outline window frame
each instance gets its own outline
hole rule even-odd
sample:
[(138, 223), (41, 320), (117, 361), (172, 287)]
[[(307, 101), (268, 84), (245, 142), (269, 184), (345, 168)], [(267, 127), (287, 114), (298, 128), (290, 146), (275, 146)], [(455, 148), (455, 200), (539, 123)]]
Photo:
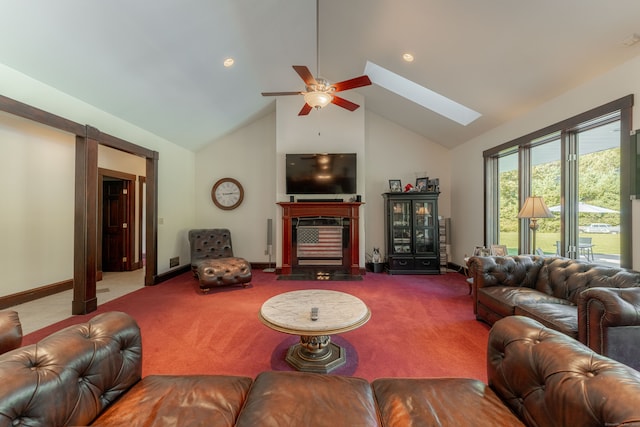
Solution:
[[(515, 150), (519, 153), (518, 165), (519, 171), (518, 175), (519, 201), (520, 207), (529, 194), (531, 186), (528, 163), (530, 159), (529, 149), (545, 137), (559, 133), (561, 140), (561, 158), (565, 160), (570, 153), (566, 151), (566, 146), (573, 146), (575, 151), (575, 140), (568, 144), (567, 140), (575, 139), (575, 133), (586, 129), (597, 119), (619, 112), (620, 128), (620, 197), (621, 201), (620, 212), (620, 265), (624, 268), (631, 268), (633, 256), (632, 237), (633, 230), (631, 204), (631, 164), (627, 159), (631, 159), (631, 150), (632, 110), (635, 95), (630, 94), (572, 117), (504, 143), (483, 152), (484, 166), (484, 232), (485, 244), (498, 242), (499, 228), (498, 189), (495, 185), (498, 181), (498, 158)], [(578, 185), (574, 182), (572, 173), (567, 173), (568, 178), (562, 180), (561, 191), (563, 196), (575, 194)], [(521, 220), (519, 231), (519, 247), (530, 247), (528, 227), (524, 226), (525, 220)], [(564, 224), (565, 218), (561, 218), (561, 232), (564, 236), (564, 228), (571, 224)], [(576, 208), (568, 206), (570, 210)]]

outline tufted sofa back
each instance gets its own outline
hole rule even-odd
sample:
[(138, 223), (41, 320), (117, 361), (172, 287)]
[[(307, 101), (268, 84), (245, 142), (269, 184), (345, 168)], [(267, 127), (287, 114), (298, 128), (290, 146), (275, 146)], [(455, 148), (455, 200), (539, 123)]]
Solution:
[(222, 258), (233, 257), (233, 252), (232, 247), (230, 230), (226, 229), (195, 229), (189, 231), (189, 239), (191, 251), (191, 265), (202, 259), (213, 258)]
[(519, 256), (497, 257), (472, 257), (469, 262), (469, 266), (472, 271), (476, 270), (483, 271), (482, 265), (485, 273), (478, 276), (478, 287), (487, 287), (496, 285), (535, 288), (538, 275), (544, 261), (544, 257), (534, 256)]
[(538, 274), (535, 287), (540, 291), (569, 301), (574, 304), (578, 304), (578, 296), (585, 289), (594, 287), (617, 288), (640, 287), (640, 273), (630, 270), (587, 263), (571, 259), (554, 257), (541, 258), (542, 264)]
[[(618, 288), (640, 287), (640, 272), (614, 267), (608, 267), (567, 258), (527, 255), (521, 256), (495, 257), (471, 257), (469, 264), (474, 276), (478, 281), (477, 287), (487, 287), (496, 285), (533, 288), (539, 291), (570, 302), (574, 304), (578, 304), (578, 295), (585, 289), (595, 287)], [(475, 276), (475, 270), (485, 273)]]
[(529, 426), (543, 426), (548, 427), (566, 425), (586, 427), (595, 426), (640, 426), (640, 372), (595, 353), (577, 341), (569, 339), (562, 333), (546, 328), (528, 317), (510, 316), (496, 322), (491, 330), (487, 353), (487, 360), (489, 384), (511, 408), (517, 416)]
[(142, 371), (142, 350), (139, 326), (130, 316), (120, 312), (110, 312), (97, 316), (85, 323), (70, 326), (45, 338), (36, 344), (25, 346), (0, 356), (0, 427), (11, 426), (45, 427), (75, 425), (88, 425), (103, 409), (140, 380)]

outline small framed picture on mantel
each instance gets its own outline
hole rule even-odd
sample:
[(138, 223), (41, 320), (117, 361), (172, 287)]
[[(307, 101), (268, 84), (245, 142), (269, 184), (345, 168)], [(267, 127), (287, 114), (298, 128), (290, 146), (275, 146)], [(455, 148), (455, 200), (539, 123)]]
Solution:
[(389, 182), (389, 188), (390, 192), (402, 192), (402, 187), (401, 180), (397, 179), (390, 179)]
[(425, 191), (431, 192), (435, 192), (439, 193), (440, 192), (439, 185), (439, 178), (435, 178), (433, 179), (428, 179), (427, 188), (427, 190)]
[(417, 192), (426, 192), (427, 190), (428, 183), (429, 179), (428, 177), (423, 177), (425, 178), (417, 178), (415, 187)]

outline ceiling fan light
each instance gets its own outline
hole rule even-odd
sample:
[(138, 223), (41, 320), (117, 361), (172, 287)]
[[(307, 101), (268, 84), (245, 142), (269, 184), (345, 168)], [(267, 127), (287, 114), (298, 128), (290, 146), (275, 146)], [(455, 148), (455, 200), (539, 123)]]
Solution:
[(325, 92), (317, 91), (312, 91), (304, 94), (304, 99), (307, 104), (314, 108), (321, 108), (327, 105), (332, 101), (333, 97), (329, 94)]

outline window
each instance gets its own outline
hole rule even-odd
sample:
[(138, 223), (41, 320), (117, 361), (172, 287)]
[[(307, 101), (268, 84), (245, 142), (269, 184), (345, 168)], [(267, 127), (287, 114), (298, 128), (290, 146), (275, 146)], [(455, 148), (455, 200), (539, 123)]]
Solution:
[(505, 245), (509, 254), (518, 254), (518, 223), (517, 216), (519, 209), (517, 197), (512, 197), (513, 194), (518, 194), (518, 153), (513, 151), (498, 158), (498, 201), (499, 205), (498, 210), (498, 238), (496, 242)]
[(553, 213), (554, 218), (546, 218), (538, 220), (539, 228), (537, 232), (536, 249), (545, 254), (560, 254), (561, 230), (560, 212), (562, 195), (562, 168), (561, 139), (559, 133), (554, 134), (535, 141), (530, 149), (531, 165), (531, 195), (539, 195), (543, 197), (546, 204)]
[(538, 219), (539, 228), (536, 235), (536, 252), (584, 259), (602, 264), (629, 267), (632, 259), (631, 242), (620, 237), (631, 234), (629, 187), (630, 165), (628, 161), (630, 146), (629, 136), (633, 96), (630, 95), (541, 130), (485, 151), (486, 221), (485, 244), (501, 244), (507, 246), (509, 254), (531, 253), (531, 238), (528, 219), (518, 219), (517, 214), (527, 196), (542, 196), (554, 217)]

